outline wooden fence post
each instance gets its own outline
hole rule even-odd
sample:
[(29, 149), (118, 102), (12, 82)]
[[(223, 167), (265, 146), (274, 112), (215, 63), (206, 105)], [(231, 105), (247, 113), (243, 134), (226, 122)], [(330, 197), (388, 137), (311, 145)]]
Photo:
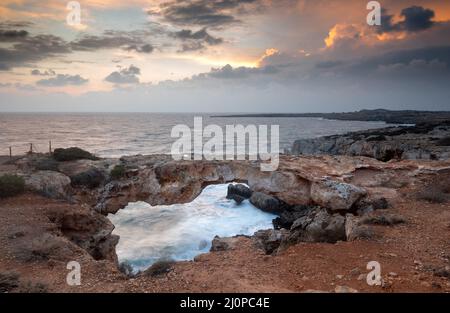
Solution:
[(12, 148), (10, 145), (9, 150), (9, 155), (11, 159), (12, 157)]
[(52, 148), (51, 141), (49, 141), (49, 154), (52, 154)]

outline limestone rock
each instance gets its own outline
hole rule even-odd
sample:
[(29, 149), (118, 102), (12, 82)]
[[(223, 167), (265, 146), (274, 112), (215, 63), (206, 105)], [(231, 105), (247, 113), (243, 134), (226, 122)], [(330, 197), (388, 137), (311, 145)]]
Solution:
[(266, 254), (272, 254), (276, 252), (280, 245), (287, 237), (289, 232), (286, 230), (262, 230), (255, 233), (253, 237), (257, 246), (264, 250)]
[(212, 245), (210, 251), (224, 251), (231, 250), (235, 248), (238, 242), (239, 238), (239, 236), (222, 238), (216, 235), (212, 242)]
[(43, 195), (50, 198), (68, 198), (70, 191), (70, 186), (71, 182), (70, 178), (63, 174), (58, 172), (50, 171), (38, 171), (24, 177), (26, 187)]
[(350, 210), (355, 203), (368, 193), (362, 188), (349, 184), (332, 180), (327, 178), (318, 181), (313, 183), (311, 187), (311, 197), (313, 201), (317, 204), (330, 209), (334, 211), (345, 210)]

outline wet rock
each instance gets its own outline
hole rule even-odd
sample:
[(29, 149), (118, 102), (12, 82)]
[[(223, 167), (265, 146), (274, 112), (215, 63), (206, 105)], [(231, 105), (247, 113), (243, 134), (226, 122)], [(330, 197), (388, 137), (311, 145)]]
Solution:
[(47, 197), (52, 198), (68, 198), (71, 189), (70, 186), (71, 182), (70, 178), (63, 174), (57, 172), (51, 171), (38, 171), (24, 177), (26, 187), (31, 190), (39, 193)]
[(273, 224), (275, 229), (290, 229), (293, 223), (298, 219), (308, 213), (309, 206), (296, 206), (291, 208), (287, 209), (282, 212), (281, 212), (280, 216), (276, 218), (273, 220)]
[(257, 246), (265, 251), (266, 254), (272, 254), (276, 252), (282, 242), (288, 237), (289, 233), (287, 230), (262, 230), (255, 233), (253, 237)]
[(265, 194), (260, 192), (253, 192), (253, 193), (250, 199), (250, 202), (255, 206), (263, 211), (270, 213), (279, 214), (283, 211), (283, 203), (279, 200), (274, 197)]
[(234, 199), (233, 196), (238, 196), (239, 198), (248, 199), (252, 196), (252, 192), (250, 188), (242, 184), (230, 184), (229, 186), (228, 184), (227, 199)]
[(325, 178), (325, 179), (313, 183), (311, 187), (311, 197), (314, 202), (319, 205), (334, 211), (345, 210), (350, 210), (355, 203), (366, 195), (367, 193), (364, 189), (353, 185)]
[(239, 236), (233, 237), (226, 237), (222, 238), (216, 235), (212, 242), (212, 245), (210, 251), (214, 252), (215, 251), (224, 251), (231, 250), (235, 248), (238, 242), (239, 238)]
[(241, 196), (236, 194), (232, 194), (232, 195), (227, 196), (227, 199), (234, 200), (238, 205), (242, 203), (242, 202), (247, 199)]

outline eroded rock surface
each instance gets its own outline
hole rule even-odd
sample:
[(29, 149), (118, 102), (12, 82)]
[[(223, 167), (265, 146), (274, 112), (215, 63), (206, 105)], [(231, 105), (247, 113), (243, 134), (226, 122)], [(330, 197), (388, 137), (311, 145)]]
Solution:
[(312, 139), (304, 139), (296, 141), (293, 146), (291, 153), (295, 155), (320, 155), (324, 154), (335, 155), (365, 156), (374, 158), (383, 161), (388, 161), (392, 159), (409, 159), (448, 160), (450, 157), (450, 121), (441, 121), (443, 122), (422, 123), (412, 127), (404, 126), (364, 131), (349, 133), (345, 135), (336, 135)]

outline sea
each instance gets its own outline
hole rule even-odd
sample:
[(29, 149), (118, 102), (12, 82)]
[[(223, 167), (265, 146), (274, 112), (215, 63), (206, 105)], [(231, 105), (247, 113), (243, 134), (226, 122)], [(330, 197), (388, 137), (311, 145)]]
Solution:
[(349, 121), (328, 120), (319, 118), (275, 118), (245, 117), (239, 118), (215, 117), (211, 114), (205, 113), (0, 113), (0, 155), (8, 155), (10, 146), (13, 155), (20, 155), (30, 150), (30, 143), (34, 152), (44, 153), (49, 151), (51, 141), (51, 149), (77, 146), (91, 152), (101, 157), (118, 157), (126, 155), (146, 154), (170, 154), (172, 145), (178, 138), (171, 138), (172, 128), (177, 125), (186, 125), (193, 129), (194, 123), (194, 117), (202, 117), (203, 127), (214, 124), (223, 128), (225, 133), (225, 125), (267, 125), (270, 130), (270, 125), (279, 125), (280, 139), (280, 151), (291, 148), (295, 140), (338, 134), (355, 131), (385, 127), (387, 123), (381, 122)]

